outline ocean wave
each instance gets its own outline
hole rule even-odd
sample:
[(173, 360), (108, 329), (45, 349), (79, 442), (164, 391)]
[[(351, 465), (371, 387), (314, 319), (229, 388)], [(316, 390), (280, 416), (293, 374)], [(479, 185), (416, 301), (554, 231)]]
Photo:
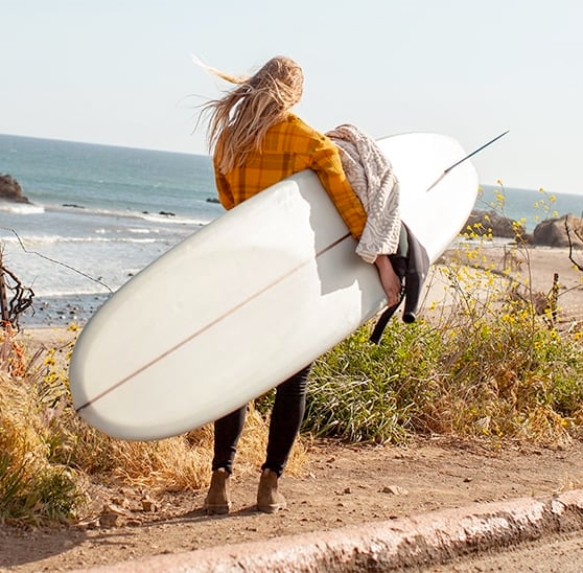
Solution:
[(206, 217), (195, 217), (197, 218), (170, 214), (159, 214), (143, 213), (139, 215), (139, 217), (149, 222), (169, 224), (186, 225), (198, 225), (198, 226), (207, 224), (212, 221), (215, 217), (210, 216)]
[(0, 233), (2, 242), (8, 244), (18, 244), (22, 243), (27, 249), (38, 246), (61, 244), (85, 244), (108, 243), (150, 244), (157, 242), (159, 238), (153, 237), (121, 237), (117, 236), (111, 237), (102, 236), (70, 237), (59, 235), (45, 235), (41, 236), (29, 235), (19, 235), (19, 238), (13, 234), (4, 236)]
[(95, 229), (95, 234), (100, 235), (107, 235), (113, 232), (120, 234), (122, 233), (142, 235), (156, 234), (156, 235), (160, 234), (163, 230), (156, 228), (124, 228), (126, 227), (114, 229), (102, 228)]
[(96, 301), (101, 297), (107, 297), (111, 295), (106, 286), (96, 288), (75, 286), (77, 287), (64, 286), (61, 288), (52, 285), (48, 288), (38, 287), (35, 288), (35, 298), (55, 297), (64, 298), (69, 298), (72, 300), (79, 296), (88, 297), (96, 297)]
[(0, 201), (0, 211), (8, 212), (10, 213), (26, 215), (37, 214), (41, 214), (45, 212), (45, 208), (41, 205), (24, 203), (13, 203), (4, 201)]
[(140, 228), (126, 228), (128, 229), (118, 230), (120, 232), (126, 232), (132, 234), (140, 234), (145, 235), (155, 233), (153, 234), (158, 234), (161, 232), (160, 229), (154, 228), (156, 229)]
[(45, 210), (53, 212), (65, 212), (70, 213), (74, 212), (80, 215), (95, 215), (105, 217), (135, 219), (143, 220), (148, 222), (159, 223), (174, 225), (185, 225), (198, 226), (205, 225), (215, 219), (218, 215), (213, 213), (205, 214), (198, 213), (193, 216), (162, 211), (158, 213), (153, 212), (117, 209), (107, 209), (96, 207), (92, 207), (74, 204), (64, 204), (59, 206), (53, 205), (45, 205)]

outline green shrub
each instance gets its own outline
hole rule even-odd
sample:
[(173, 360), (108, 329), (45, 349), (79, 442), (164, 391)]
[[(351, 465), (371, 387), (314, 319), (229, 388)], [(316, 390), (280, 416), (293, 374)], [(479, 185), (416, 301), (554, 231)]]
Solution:
[(423, 320), (410, 325), (393, 320), (378, 346), (369, 342), (369, 327), (365, 326), (324, 355), (314, 366), (311, 382), (308, 388), (307, 409), (303, 429), (317, 436), (333, 436), (353, 441), (400, 442), (407, 434), (422, 426), (423, 409), (434, 393), (435, 365), (441, 350), (441, 343), (438, 334)]

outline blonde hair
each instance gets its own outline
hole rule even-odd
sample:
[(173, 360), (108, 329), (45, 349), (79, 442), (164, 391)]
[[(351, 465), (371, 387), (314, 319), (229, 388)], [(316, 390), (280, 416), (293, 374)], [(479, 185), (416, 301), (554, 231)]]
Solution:
[(303, 73), (301, 67), (290, 58), (278, 56), (271, 59), (252, 75), (247, 77), (238, 77), (204, 66), (211, 73), (237, 86), (220, 99), (212, 100), (203, 106), (202, 113), (209, 115), (208, 137), (209, 149), (215, 151), (219, 158), (218, 168), (223, 174), (243, 164), (251, 151), (261, 152), (261, 146), (264, 135), (271, 126), (285, 118), (291, 108), (300, 101), (303, 90)]

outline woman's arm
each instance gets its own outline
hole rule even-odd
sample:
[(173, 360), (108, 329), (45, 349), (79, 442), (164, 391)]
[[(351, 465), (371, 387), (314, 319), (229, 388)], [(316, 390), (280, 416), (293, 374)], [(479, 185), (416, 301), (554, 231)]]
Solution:
[(380, 279), (387, 298), (387, 306), (392, 306), (398, 303), (401, 289), (401, 282), (394, 270), (391, 261), (387, 255), (379, 255), (375, 261), (375, 265), (379, 274)]

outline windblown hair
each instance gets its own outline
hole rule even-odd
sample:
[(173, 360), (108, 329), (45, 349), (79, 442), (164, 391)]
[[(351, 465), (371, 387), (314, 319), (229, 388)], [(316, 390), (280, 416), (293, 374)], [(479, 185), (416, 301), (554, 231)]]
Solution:
[(271, 126), (285, 118), (289, 111), (301, 98), (303, 90), (303, 73), (301, 67), (290, 58), (278, 56), (271, 59), (252, 76), (244, 77), (233, 76), (205, 66), (213, 74), (237, 86), (220, 99), (212, 100), (202, 107), (202, 112), (209, 115), (208, 137), (209, 149), (214, 150), (220, 158), (218, 168), (223, 174), (243, 164), (251, 151), (261, 152), (262, 141), (266, 132)]

